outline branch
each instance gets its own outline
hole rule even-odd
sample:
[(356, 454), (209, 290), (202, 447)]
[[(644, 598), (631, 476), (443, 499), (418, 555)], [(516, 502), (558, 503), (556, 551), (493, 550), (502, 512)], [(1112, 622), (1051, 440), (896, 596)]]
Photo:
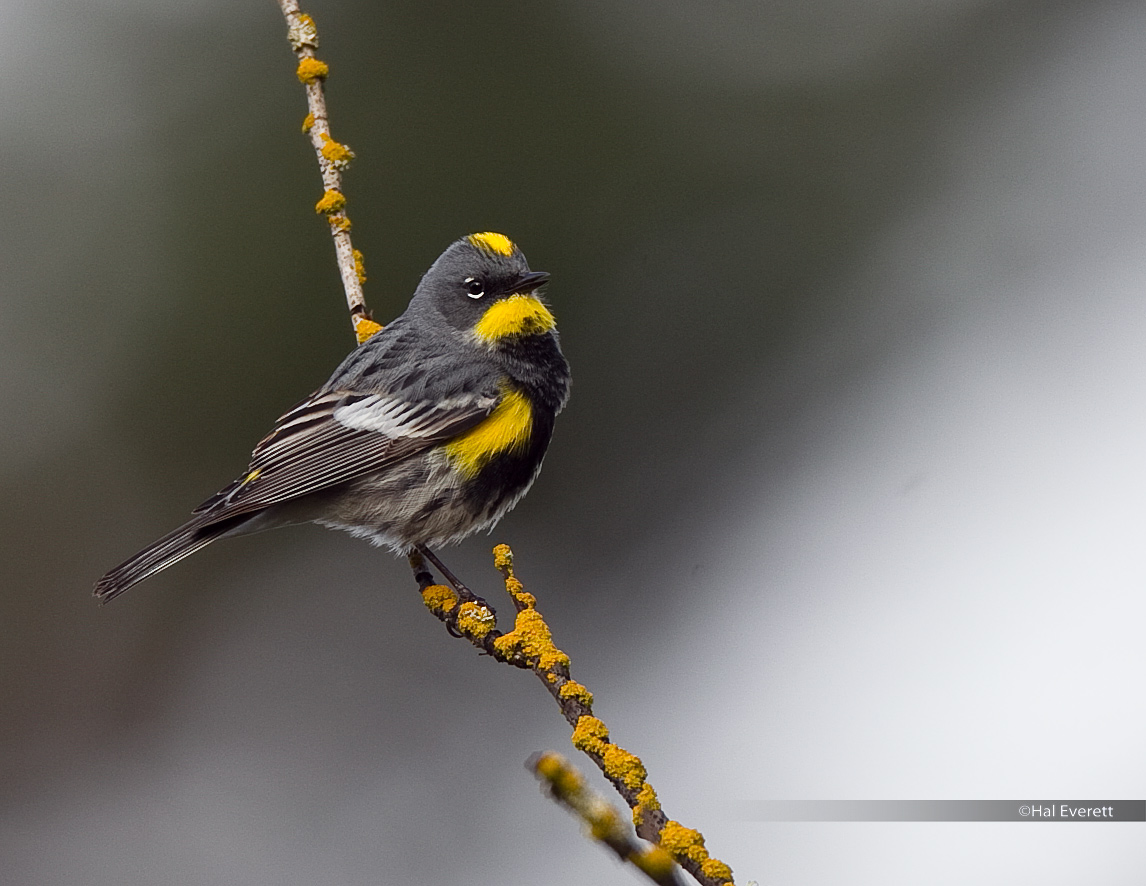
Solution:
[(546, 752), (531, 759), (527, 765), (542, 782), (550, 797), (576, 814), (586, 825), (590, 836), (612, 850), (621, 860), (630, 862), (660, 886), (682, 886), (672, 855), (659, 846), (643, 846), (629, 834), (616, 810), (603, 798), (587, 787), (583, 778), (562, 756), (553, 752)]
[(456, 636), (462, 636), (483, 652), (503, 663), (534, 672), (558, 704), (563, 715), (573, 728), (572, 744), (594, 761), (631, 809), (638, 836), (664, 849), (703, 886), (724, 886), (733, 882), (730, 866), (708, 854), (702, 834), (668, 818), (647, 778), (647, 770), (639, 758), (610, 740), (607, 726), (592, 713), (593, 695), (570, 677), (570, 658), (554, 645), (549, 627), (536, 608), (536, 599), (514, 575), (512, 550), (504, 544), (494, 548), (495, 566), (504, 576), (505, 586), (517, 611), (513, 630), (505, 634), (497, 629), (494, 613), (476, 601), (461, 602), (457, 593), (449, 587), (434, 584), (432, 576), (422, 565), (418, 554), (411, 558), (425, 605)]
[(346, 202), (342, 187), (342, 173), (356, 156), (351, 150), (331, 137), (325, 101), (323, 84), (329, 73), (328, 65), (316, 58), (315, 52), (319, 43), (317, 29), (313, 19), (300, 10), (297, 0), (278, 0), (288, 26), (288, 40), (299, 61), (296, 74), (305, 87), (309, 112), (304, 120), (302, 131), (309, 136), (316, 155), (323, 180), (324, 194), (315, 207), (316, 212), (325, 216), (329, 224), (335, 247), (336, 257), (356, 338), (360, 344), (380, 330), (381, 326), (373, 321), (365, 304), (362, 285), (366, 280), (362, 254), (353, 248), (350, 235), (351, 223), (345, 210)]

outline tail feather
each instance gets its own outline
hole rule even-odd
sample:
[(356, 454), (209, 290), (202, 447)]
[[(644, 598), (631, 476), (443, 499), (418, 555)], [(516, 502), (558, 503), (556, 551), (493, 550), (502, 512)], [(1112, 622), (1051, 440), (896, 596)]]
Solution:
[(152, 575), (180, 561), (257, 516), (257, 512), (215, 521), (205, 517), (196, 518), (167, 534), (107, 573), (95, 586), (93, 594), (101, 603), (105, 603)]

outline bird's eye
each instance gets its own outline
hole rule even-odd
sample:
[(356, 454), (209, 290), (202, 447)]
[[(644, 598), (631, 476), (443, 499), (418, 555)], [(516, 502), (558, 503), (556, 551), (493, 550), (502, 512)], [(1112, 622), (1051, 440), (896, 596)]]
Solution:
[(483, 297), (485, 284), (481, 280), (471, 277), (467, 277), (463, 284), (468, 296), (475, 299)]

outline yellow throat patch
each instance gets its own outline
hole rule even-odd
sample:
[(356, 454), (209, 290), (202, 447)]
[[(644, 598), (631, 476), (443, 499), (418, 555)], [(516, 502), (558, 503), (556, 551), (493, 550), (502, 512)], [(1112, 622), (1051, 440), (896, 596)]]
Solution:
[(517, 391), (507, 388), (499, 404), (487, 418), (470, 430), (445, 446), (446, 453), (455, 468), (466, 478), (473, 478), (495, 456), (503, 452), (523, 449), (528, 442), (532, 429), (532, 408), (527, 396)]
[(508, 257), (512, 255), (515, 247), (512, 241), (503, 234), (492, 232), (483, 232), (470, 235), (466, 238), (471, 245), (499, 255)]
[(474, 328), (474, 334), (480, 340), (488, 344), (493, 344), (509, 336), (543, 334), (556, 328), (556, 318), (542, 302), (532, 295), (515, 294), (495, 302), (487, 309)]

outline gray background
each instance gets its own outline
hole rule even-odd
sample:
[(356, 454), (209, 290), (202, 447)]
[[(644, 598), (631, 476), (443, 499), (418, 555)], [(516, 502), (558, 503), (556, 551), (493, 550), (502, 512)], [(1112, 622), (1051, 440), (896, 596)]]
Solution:
[[(671, 815), (702, 830), (741, 880), (773, 884), (1142, 883), (1142, 824), (763, 823), (761, 802), (784, 799), (1140, 798), (1144, 797), (1146, 339), (1146, 7), (1139, 3), (931, 2), (315, 2), (336, 135), (360, 155), (346, 183), (377, 317), (398, 314), (422, 271), (451, 239), (473, 230), (504, 230), (555, 280), (549, 290), (575, 372), (574, 394), (537, 487), (491, 537), (470, 539), (447, 562), (495, 600), (490, 544), (505, 540), (617, 741), (642, 755)], [(321, 192), (313, 158), (298, 128), (306, 107), (272, 0), (3, 0), (0, 66), (0, 411), (0, 859), (7, 882), (26, 884), (636, 883), (539, 792), (521, 764), (540, 748), (568, 749), (568, 731), (535, 679), (479, 659), (423, 611), (404, 564), (347, 536), (305, 527), (217, 545), (101, 610), (89, 598), (91, 582), (235, 475), (272, 419), (322, 381), (351, 344), (328, 236), (310, 209)]]

